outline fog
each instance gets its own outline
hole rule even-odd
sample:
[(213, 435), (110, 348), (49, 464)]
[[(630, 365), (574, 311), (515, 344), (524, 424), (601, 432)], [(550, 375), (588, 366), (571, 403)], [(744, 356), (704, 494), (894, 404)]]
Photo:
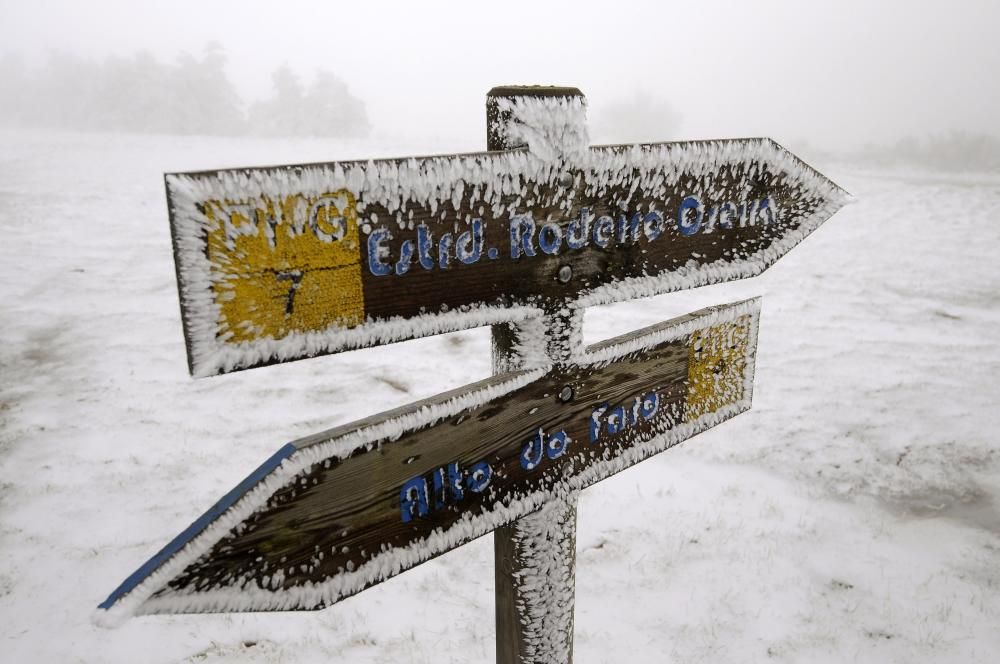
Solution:
[[(298, 78), (304, 97), (318, 74), (361, 105), (354, 134), (370, 128), (381, 136), (446, 138), (469, 149), (483, 148), (484, 94), (494, 85), (539, 83), (577, 86), (589, 97), (594, 142), (770, 135), (780, 141), (842, 151), (937, 140), (960, 133), (975, 143), (1000, 133), (999, 49), (992, 34), (1000, 20), (1000, 3), (983, 0), (941, 2), (837, 0), (833, 1), (581, 2), (509, 1), (489, 4), (446, 2), (270, 3), (242, 1), (136, 3), (129, 0), (1, 2), (0, 54), (28, 80), (42, 76), (55, 57), (89, 62), (92, 69), (147, 57), (166, 71), (186, 58), (203, 63), (210, 51), (224, 59), (222, 71), (239, 103), (240, 121), (268, 127), (258, 116), (278, 97), (273, 78), (281, 66)], [(95, 92), (86, 80), (65, 92), (50, 90), (37, 104), (73, 110), (72, 96)], [(206, 131), (194, 120), (166, 130)], [(9, 108), (19, 93), (8, 84), (3, 102)], [(192, 96), (169, 95), (190, 107)], [(257, 103), (258, 122), (252, 123), (251, 110)], [(318, 125), (300, 133), (324, 133)], [(194, 97), (210, 95), (211, 83)], [(128, 91), (105, 91), (128, 99)], [(299, 117), (319, 117), (307, 108)]]

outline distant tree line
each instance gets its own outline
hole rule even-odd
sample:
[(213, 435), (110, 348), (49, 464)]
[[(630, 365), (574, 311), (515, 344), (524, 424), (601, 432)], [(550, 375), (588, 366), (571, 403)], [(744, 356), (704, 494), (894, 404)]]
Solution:
[(0, 124), (86, 130), (186, 134), (355, 137), (367, 135), (370, 127), (364, 102), (352, 95), (343, 81), (329, 71), (320, 70), (308, 87), (285, 64), (272, 73), (273, 91), (272, 97), (246, 105), (225, 73), (226, 56), (218, 45), (209, 44), (199, 58), (185, 54), (171, 64), (161, 62), (144, 51), (128, 58), (112, 57), (100, 62), (56, 52), (37, 70), (29, 70), (15, 55), (0, 57)]
[(987, 134), (962, 131), (953, 132), (921, 138), (908, 136), (888, 145), (867, 145), (856, 157), (867, 163), (885, 166), (912, 166), (934, 170), (959, 171), (1000, 171), (1000, 138)]

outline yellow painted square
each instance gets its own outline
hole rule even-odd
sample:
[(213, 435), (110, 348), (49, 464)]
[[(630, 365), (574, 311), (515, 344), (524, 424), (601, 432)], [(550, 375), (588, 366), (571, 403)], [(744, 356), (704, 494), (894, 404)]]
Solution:
[(684, 421), (689, 422), (745, 399), (745, 374), (747, 366), (747, 350), (750, 339), (751, 316), (745, 315), (733, 321), (693, 332), (689, 344), (688, 377), (688, 389)]
[(317, 332), (335, 326), (347, 328), (360, 324), (365, 318), (361, 271), (361, 258), (356, 201), (352, 192), (342, 191), (313, 197), (296, 194), (274, 199), (266, 197), (244, 200), (208, 200), (201, 206), (210, 223), (207, 241), (207, 257), (211, 265), (212, 291), (220, 312), (217, 337), (225, 342), (240, 342), (271, 338), (279, 339), (293, 332)]

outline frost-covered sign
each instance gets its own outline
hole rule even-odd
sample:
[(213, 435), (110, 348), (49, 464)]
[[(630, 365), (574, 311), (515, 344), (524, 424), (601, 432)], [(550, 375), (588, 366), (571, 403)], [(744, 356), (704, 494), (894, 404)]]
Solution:
[(595, 345), (564, 363), (503, 374), (396, 411), (289, 443), (117, 589), (100, 607), (120, 614), (312, 609), (324, 607), (534, 511), (563, 494), (584, 488), (750, 408), (759, 301), (749, 301), (705, 310)]
[(287, 444), (117, 588), (100, 607), (104, 620), (144, 613), (314, 609), (327, 606), (481, 535), (495, 531), (498, 663), (570, 662), (572, 649), (576, 501), (580, 490), (750, 408), (760, 301), (717, 306), (583, 349), (581, 323), (585, 307), (757, 275), (846, 203), (847, 193), (768, 139), (589, 147), (580, 91), (564, 88), (497, 88), (487, 103), (489, 152), (452, 156), (190, 173), (166, 177), (190, 370), (200, 376), (495, 323), (493, 378), (411, 405)]
[(560, 135), (559, 152), (515, 130), (537, 120), (526, 110), (511, 125), (530, 149), (449, 156), (245, 169), (166, 175), (190, 370), (200, 376), (483, 325), (531, 318), (550, 301), (582, 307), (757, 275), (816, 228), (847, 200), (842, 190), (768, 138), (601, 147), (587, 146), (582, 101), (549, 115), (549, 126), (584, 127), (574, 136)]

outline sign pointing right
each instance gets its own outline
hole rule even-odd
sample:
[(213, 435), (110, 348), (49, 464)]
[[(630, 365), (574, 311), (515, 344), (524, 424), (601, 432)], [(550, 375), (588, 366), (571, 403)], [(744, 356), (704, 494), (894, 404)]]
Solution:
[(448, 156), (246, 169), (167, 175), (167, 185), (190, 367), (201, 376), (502, 322), (517, 322), (537, 316), (549, 303), (579, 308), (758, 275), (850, 200), (847, 193), (768, 138), (600, 147), (575, 146), (558, 155), (519, 150)]

